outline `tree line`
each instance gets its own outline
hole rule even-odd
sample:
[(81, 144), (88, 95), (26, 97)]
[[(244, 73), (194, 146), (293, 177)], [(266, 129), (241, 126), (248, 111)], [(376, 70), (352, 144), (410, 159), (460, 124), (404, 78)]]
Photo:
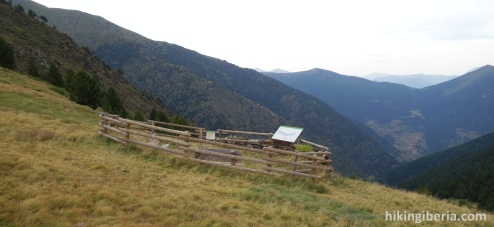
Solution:
[[(88, 106), (94, 109), (100, 107), (105, 111), (112, 114), (116, 114), (125, 118), (129, 118), (140, 121), (150, 120), (185, 125), (189, 125), (189, 123), (182, 115), (175, 115), (169, 118), (164, 111), (159, 111), (154, 107), (147, 118), (141, 111), (137, 110), (133, 115), (129, 114), (116, 90), (112, 87), (104, 91), (101, 87), (99, 80), (95, 77), (83, 70), (76, 71), (69, 69), (63, 74), (55, 63), (51, 63), (46, 71), (41, 72), (34, 59), (29, 57), (27, 64), (28, 75), (45, 81), (59, 88), (64, 88), (68, 95), (69, 99), (79, 104)], [(16, 68), (15, 54), (12, 46), (0, 36), (0, 66), (11, 70)], [(122, 73), (120, 69), (118, 73)]]
[(398, 186), (409, 189), (414, 190), (420, 193), (429, 194), (443, 199), (448, 198), (462, 199), (477, 203), (479, 209), (494, 211), (494, 145), (480, 149), (467, 154), (457, 159), (448, 162), (411, 180), (407, 181)]

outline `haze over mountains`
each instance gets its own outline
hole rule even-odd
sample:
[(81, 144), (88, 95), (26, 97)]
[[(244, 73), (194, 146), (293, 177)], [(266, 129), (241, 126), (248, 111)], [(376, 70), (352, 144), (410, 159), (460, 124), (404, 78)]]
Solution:
[(302, 137), (320, 144), (329, 146), (333, 153), (334, 166), (337, 172), (346, 175), (354, 175), (360, 177), (380, 177), (389, 169), (397, 164), (396, 160), (390, 155), (373, 138), (322, 101), (257, 72), (251, 69), (240, 68), (223, 60), (205, 56), (177, 45), (153, 41), (117, 26), (99, 17), (71, 10), (50, 9), (30, 1), (14, 1), (21, 4), (27, 9), (32, 9), (40, 14), (48, 15), (48, 21), (82, 45), (86, 46), (95, 54), (113, 68), (122, 70), (127, 80), (142, 91), (160, 100), (167, 106), (201, 126), (210, 129), (230, 129), (267, 132), (274, 132), (280, 124), (284, 124), (303, 127)]
[(330, 105), (345, 116), (371, 128), (374, 132), (394, 146), (399, 152), (394, 154), (401, 160), (407, 161), (471, 140), (494, 130), (494, 104), (494, 66), (487, 65), (464, 75), (440, 84), (420, 89), (411, 88), (403, 85), (370, 81), (363, 78), (341, 75), (327, 70), (315, 69), (303, 72), (282, 74), (264, 73), (295, 88), (313, 95)]
[(269, 70), (269, 71), (258, 68), (254, 68), (255, 71), (262, 73), (266, 72), (275, 73), (290, 73), (289, 71), (277, 68), (272, 70)]
[(388, 82), (392, 83), (401, 84), (414, 88), (422, 88), (438, 84), (456, 78), (457, 76), (433, 75), (418, 74), (408, 75), (393, 75), (382, 73), (373, 73), (364, 77), (370, 80), (378, 82)]

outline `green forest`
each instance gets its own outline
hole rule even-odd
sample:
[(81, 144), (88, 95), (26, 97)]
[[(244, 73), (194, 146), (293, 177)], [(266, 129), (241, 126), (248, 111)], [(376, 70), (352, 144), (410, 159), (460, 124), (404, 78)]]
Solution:
[(409, 182), (401, 186), (411, 189), (416, 189), (428, 191), (439, 198), (446, 198), (467, 199), (470, 201), (479, 203), (477, 208), (492, 211), (494, 211), (494, 146), (491, 146), (447, 163)]

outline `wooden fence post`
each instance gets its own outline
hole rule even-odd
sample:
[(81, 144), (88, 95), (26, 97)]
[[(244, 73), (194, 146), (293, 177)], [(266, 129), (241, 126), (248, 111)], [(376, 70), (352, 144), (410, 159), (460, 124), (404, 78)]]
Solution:
[[(156, 125), (155, 121), (150, 120), (152, 126), (155, 126)], [(155, 134), (155, 129), (151, 129), (152, 134)]]
[[(236, 166), (237, 159), (232, 158), (231, 160), (231, 164), (232, 166)], [(231, 149), (230, 154), (235, 155), (236, 155), (237, 151), (236, 153), (236, 150), (232, 150)]]
[[(120, 125), (120, 123), (116, 123), (116, 127), (114, 128), (118, 129)], [(117, 120), (119, 120), (119, 115), (116, 115), (115, 118)]]
[[(298, 165), (293, 165), (291, 170), (294, 172), (296, 172), (297, 166)], [(298, 162), (298, 160), (299, 156), (294, 156), (294, 158), (293, 162)], [(292, 175), (292, 181), (295, 180), (296, 176), (294, 175)], [(297, 151), (295, 150), (295, 152), (299, 152)]]
[[(128, 130), (130, 130), (130, 123), (126, 123), (125, 129), (126, 128)], [(127, 133), (125, 137), (127, 138), (125, 139), (130, 139), (130, 134), (132, 133)]]
[[(108, 125), (108, 120), (104, 119), (103, 125), (109, 126)], [(106, 134), (108, 133), (108, 129), (107, 128), (103, 128), (103, 133)], [(107, 117), (107, 113), (105, 112), (103, 113), (102, 114), (103, 117)]]
[[(271, 154), (267, 154), (268, 158), (271, 159), (273, 158), (273, 155)], [(272, 164), (267, 164), (266, 166), (269, 168), (273, 167), (272, 166)], [(267, 172), (271, 172), (271, 170), (266, 170)]]

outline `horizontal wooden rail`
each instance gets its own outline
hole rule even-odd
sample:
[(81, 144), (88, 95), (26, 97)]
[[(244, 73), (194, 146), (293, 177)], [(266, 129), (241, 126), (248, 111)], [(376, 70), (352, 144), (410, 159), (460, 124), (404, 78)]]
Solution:
[(294, 162), (285, 160), (281, 160), (273, 158), (264, 157), (263, 159), (267, 161), (279, 163), (290, 165), (294, 165), (308, 168), (315, 169), (327, 170), (329, 168), (324, 166), (319, 166), (308, 164), (298, 162)]
[(319, 152), (321, 151), (317, 152), (318, 151), (314, 152), (303, 152), (304, 154), (313, 155), (329, 155), (332, 153), (330, 152)]
[(146, 137), (159, 140), (162, 141), (173, 143), (184, 146), (189, 146), (189, 143), (184, 142), (180, 140), (177, 140), (165, 137), (159, 136), (157, 135), (140, 132), (133, 130), (122, 128), (120, 128), (120, 130), (128, 133)]
[(322, 161), (325, 160), (324, 158), (320, 157), (316, 157), (311, 155), (307, 155), (303, 153), (298, 153), (296, 152), (283, 150), (270, 147), (264, 147), (263, 149), (267, 151), (268, 151), (285, 154), (289, 155), (302, 157), (314, 160), (318, 160)]
[(183, 128), (192, 129), (200, 130), (201, 128), (199, 127), (189, 126), (177, 124), (164, 122), (157, 121), (151, 120), (147, 121), (153, 123), (158, 124), (170, 126), (179, 127)]
[(118, 124), (125, 123), (123, 122), (119, 119), (118, 120), (110, 117), (105, 117), (107, 116), (100, 115), (100, 119), (101, 118), (105, 120), (107, 120)]
[(329, 150), (329, 148), (312, 142), (306, 140), (300, 139), (300, 142), (305, 143), (310, 145), (315, 146), (327, 151)]
[(272, 165), (276, 164), (276, 163), (260, 159), (253, 158), (242, 156), (227, 154), (216, 152), (201, 149), (193, 148), (189, 148), (191, 147), (187, 148), (183, 148), (183, 149), (188, 150), (199, 153), (208, 154), (210, 155), (223, 157), (235, 159), (240, 160), (242, 160), (254, 162), (265, 164), (272, 164)]
[(123, 135), (126, 136), (128, 133), (121, 130), (119, 130), (123, 128), (120, 128), (119, 129), (109, 126), (105, 125), (101, 122), (100, 121), (99, 125), (104, 128), (112, 131)]
[(230, 142), (238, 142), (255, 143), (272, 143), (272, 140), (265, 140), (249, 139), (237, 139), (223, 138), (218, 139), (221, 141)]
[(276, 176), (276, 174), (269, 172), (268, 172), (261, 170), (249, 168), (238, 166), (233, 166), (229, 164), (227, 164), (216, 162), (198, 159), (190, 158), (191, 157), (185, 159), (190, 161), (213, 165), (218, 166), (245, 171), (255, 173), (261, 174), (270, 175)]
[(281, 173), (293, 175), (298, 176), (308, 177), (309, 178), (320, 179), (321, 177), (317, 175), (308, 174), (297, 172), (286, 170), (276, 168), (268, 167), (262, 167), (262, 169), (269, 171), (279, 172)]
[(223, 129), (219, 129), (215, 132), (217, 133), (221, 132), (223, 134), (232, 133), (241, 134), (254, 135), (267, 136), (271, 136), (274, 134), (270, 133), (266, 133), (254, 132), (242, 131), (226, 130)]
[(130, 139), (124, 138), (119, 138), (122, 140), (129, 143), (132, 143), (148, 147), (163, 151), (179, 155), (184, 156), (189, 156), (189, 154), (184, 152), (160, 146), (143, 142)]
[(276, 155), (276, 153), (259, 149), (251, 148), (230, 144), (213, 141), (195, 138), (191, 137), (179, 136), (179, 138), (190, 141), (201, 143), (209, 144), (218, 146), (223, 147), (231, 148), (235, 149), (248, 151), (270, 155)]
[(164, 128), (151, 125), (150, 125), (136, 121), (125, 119), (121, 118), (123, 119), (118, 119), (121, 121), (129, 124), (133, 124), (141, 126), (145, 128), (157, 130), (170, 133), (179, 135), (190, 136), (190, 133), (188, 132)]
[(101, 111), (100, 116), (104, 116), (102, 115), (114, 118), (118, 117), (118, 115), (111, 114), (103, 112), (102, 113)]
[(98, 132), (99, 134), (100, 135), (104, 137), (112, 140), (122, 144), (127, 145), (127, 142), (121, 140), (121, 138), (114, 137), (104, 133), (105, 132), (100, 131)]

